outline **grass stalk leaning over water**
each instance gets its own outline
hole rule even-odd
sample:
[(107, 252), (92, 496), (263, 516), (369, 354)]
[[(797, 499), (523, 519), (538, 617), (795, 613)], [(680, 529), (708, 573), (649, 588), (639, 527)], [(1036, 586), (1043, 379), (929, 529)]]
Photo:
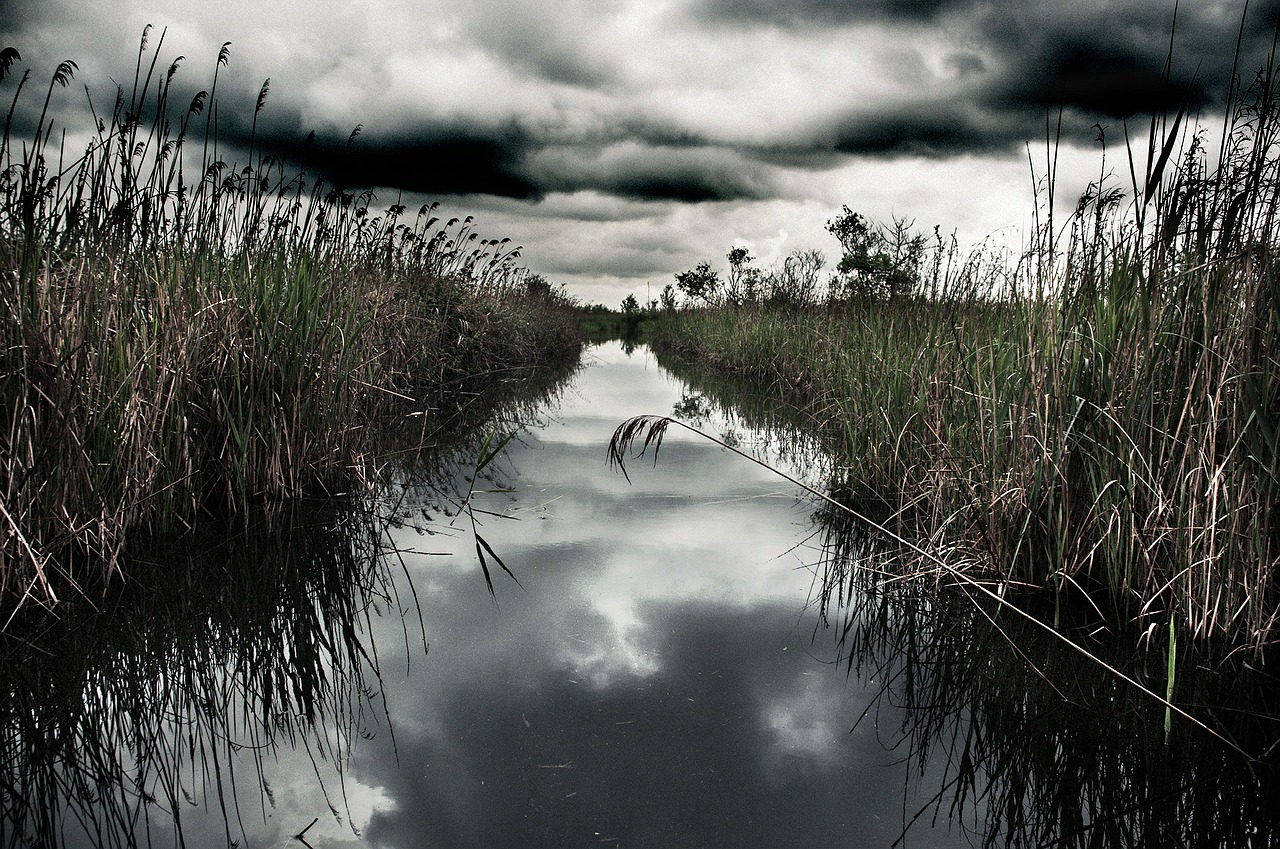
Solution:
[[(867, 527), (833, 509), (823, 523), (820, 575), (828, 565), (839, 574), (838, 591), (817, 602), (850, 674), (879, 691), (859, 717), (859, 724), (873, 724), (884, 745), (907, 758), (909, 775), (932, 774), (939, 793), (919, 809), (904, 808), (904, 836), (939, 813), (954, 825), (970, 821), (976, 828), (969, 835), (974, 845), (1009, 847), (1169, 846), (1269, 844), (1276, 833), (1271, 769), (1265, 763), (1275, 742), (1274, 681), (1262, 675), (1249, 687), (1236, 676), (1217, 674), (1191, 663), (1179, 680), (1180, 700), (1262, 764), (1250, 763), (1183, 722), (1163, 730), (1160, 711), (1146, 696), (1119, 686), (1105, 667), (1066, 650), (1043, 628), (962, 590), (940, 593), (931, 586), (887, 578), (873, 568), (848, 569), (849, 554), (867, 551)], [(1143, 649), (1126, 640), (1095, 640), (1066, 622), (1063, 627), (1109, 662), (1159, 690), (1163, 671)]]
[[(1065, 634), (1046, 626), (1032, 615), (1006, 599), (1002, 582), (980, 580), (941, 558), (938, 554), (899, 535), (873, 518), (747, 453), (688, 424), (666, 416), (640, 415), (627, 420), (616, 428), (608, 446), (609, 463), (630, 480), (626, 468), (627, 457), (642, 458), (652, 446), (655, 465), (668, 427), (674, 425), (704, 438), (735, 454), (763, 467), (812, 495), (827, 507), (857, 521), (910, 552), (938, 575), (945, 575), (948, 580), (1039, 628), (1143, 694), (1164, 705), (1166, 711), (1176, 714), (1248, 757), (1245, 753), (1203, 721), (1110, 664)], [(843, 577), (829, 575), (823, 580), (839, 582)]]
[[(217, 55), (212, 84), (186, 104), (172, 104), (180, 60), (157, 72), (163, 37), (150, 53), (144, 33), (133, 91), (118, 91), (111, 113), (100, 113), (80, 155), (69, 155), (51, 116), (77, 69), (70, 61), (57, 68), (38, 113), (24, 108), (30, 72), (0, 89), (13, 91), (0, 149), (0, 543), (0, 594), (50, 602), (86, 568), (111, 568), (128, 531), (181, 529), (203, 514), (350, 484), (368, 459), (382, 416), (413, 411), (434, 417), (451, 404), (450, 388), (577, 351), (579, 342), (562, 294), (531, 291), (510, 240), (481, 239), (471, 219), (440, 221), (433, 203), (411, 214), (401, 202), (376, 212), (372, 198), (297, 172), (249, 139), (247, 164), (240, 168), (221, 158), (216, 121), (218, 72), (228, 63), (229, 44)], [(265, 82), (252, 109), (254, 126), (270, 89)], [(0, 56), (6, 77), (19, 56), (9, 47)]]
[[(658, 326), (652, 343), (660, 352), (702, 367), (752, 378), (801, 407), (843, 462), (835, 487), (861, 504), (879, 503), (882, 523), (957, 568), (1010, 582), (1049, 587), (1061, 597), (1086, 598), (1114, 625), (1150, 635), (1171, 624), (1178, 635), (1260, 653), (1276, 640), (1280, 608), (1280, 528), (1272, 513), (1280, 491), (1280, 280), (1276, 215), (1280, 197), (1276, 73), (1269, 65), (1233, 102), (1221, 156), (1210, 164), (1199, 131), (1182, 132), (1180, 118), (1154, 140), (1150, 168), (1132, 181), (1136, 200), (1126, 218), (1119, 193), (1102, 180), (1085, 195), (1062, 236), (1042, 231), (1037, 246), (1018, 260), (979, 254), (962, 263), (943, 253), (914, 296), (884, 301), (833, 299), (801, 309), (758, 306), (684, 311)], [(903, 547), (903, 568), (931, 570), (930, 563)]]

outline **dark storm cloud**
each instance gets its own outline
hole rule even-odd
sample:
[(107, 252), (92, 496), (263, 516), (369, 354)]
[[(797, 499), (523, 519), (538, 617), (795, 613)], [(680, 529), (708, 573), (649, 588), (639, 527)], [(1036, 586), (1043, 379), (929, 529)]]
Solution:
[[(1184, 4), (1175, 29), (1172, 4), (1102, 4), (1090, 7), (1058, 4), (1002, 4), (978, 7), (961, 23), (953, 23), (966, 47), (946, 55), (941, 63), (954, 78), (893, 101), (852, 109), (790, 145), (761, 146), (750, 153), (760, 161), (819, 170), (828, 168), (843, 155), (947, 157), (951, 155), (1017, 151), (1029, 140), (1042, 137), (1046, 115), (1064, 110), (1063, 136), (1085, 144), (1096, 138), (1095, 124), (1188, 108), (1212, 116), (1225, 108), (1237, 38), (1240, 46), (1239, 72), (1247, 83), (1265, 64), (1275, 31), (1280, 0), (1272, 0), (1265, 9), (1251, 11), (1242, 24), (1239, 12)], [(855, 4), (813, 4), (838, 10)], [(947, 7), (958, 14), (964, 10), (958, 2)], [(792, 13), (810, 4), (790, 5)]]
[(954, 8), (969, 5), (972, 0), (703, 0), (698, 6), (696, 15), (707, 21), (742, 26), (765, 24), (790, 28), (819, 28), (834, 25), (882, 20), (899, 21), (929, 21)]
[(1211, 108), (1223, 106), (1231, 82), (1232, 66), (1238, 37), (1242, 72), (1247, 77), (1264, 65), (1276, 24), (1275, 2), (1270, 11), (1253, 9), (1241, 22), (1239, 6), (1225, 11), (1216, 4), (1181, 4), (1175, 26), (1173, 3), (1104, 4), (1073, 15), (1051, 6), (1023, 15), (995, 9), (978, 19), (977, 31), (987, 37), (991, 52), (1004, 66), (983, 92), (982, 102), (990, 108), (1024, 108), (1040, 111), (1048, 107), (1073, 107), (1097, 116), (1126, 117), (1177, 108), (1182, 104)]
[[(1038, 41), (1023, 42), (1021, 52), (1008, 51), (1005, 67), (980, 94), (979, 102), (991, 110), (1030, 112), (1041, 115), (1046, 109), (1075, 108), (1087, 114), (1119, 118), (1175, 109), (1184, 102), (1193, 105), (1213, 96), (1206, 87), (1225, 86), (1230, 70), (1218, 67), (1218, 56), (1190, 49), (1178, 56), (1166, 72), (1166, 49), (1158, 40), (1158, 29), (1143, 30), (1144, 38), (1135, 38), (1133, 22), (1116, 21), (1087, 31), (1057, 31), (1044, 33)], [(1019, 36), (1015, 31), (1000, 33), (1011, 40)], [(1208, 73), (1196, 79), (1197, 68)]]
[(763, 168), (746, 161), (734, 151), (720, 148), (675, 148), (653, 147), (636, 143), (623, 143), (598, 150), (564, 149), (549, 151), (537, 161), (545, 186), (560, 191), (594, 190), (632, 200), (669, 200), (691, 202), (761, 199), (773, 195), (774, 188)]
[[(1280, 0), (1255, 3), (1241, 29), (1242, 0), (1220, 3), (1182, 2), (1166, 75), (1174, 0), (789, 0), (679, 0), (657, 13), (636, 0), (539, 2), (478, 0), (448, 14), (438, 0), (389, 0), (397, 14), (383, 21), (349, 6), (351, 39), (333, 39), (338, 4), (299, 23), (236, 29), (250, 2), (231, 0), (225, 15), (174, 1), (169, 24), (191, 59), (176, 78), (184, 99), (209, 83), (210, 55), (196, 51), (231, 38), (237, 50), (219, 83), (224, 151), (247, 153), (256, 74), (278, 78), (256, 130), (256, 149), (303, 158), (303, 140), (314, 124), (321, 135), (305, 153), (308, 163), (349, 186), (398, 189), (430, 196), (463, 195), (538, 201), (565, 194), (599, 194), (616, 200), (697, 204), (821, 196), (820, 182), (861, 157), (1017, 156), (1027, 141), (1043, 138), (1046, 115), (1063, 109), (1066, 140), (1091, 144), (1094, 126), (1188, 105), (1213, 120), (1225, 102), (1238, 33), (1242, 76), (1247, 82), (1266, 56), (1280, 11)], [(78, 96), (68, 126), (88, 126), (81, 82), (89, 84), (97, 103), (110, 99), (109, 80), (132, 80), (135, 52), (102, 46), (144, 14), (134, 3), (0, 0), (0, 33), (37, 66), (32, 80), (46, 80), (64, 47), (83, 68), (62, 101)], [(40, 92), (35, 84), (16, 112), (19, 129), (28, 134)], [(363, 122), (365, 133), (348, 147), (342, 121)]]
[(823, 132), (792, 146), (761, 147), (749, 152), (753, 159), (779, 166), (821, 171), (836, 167), (851, 156), (880, 157), (914, 156), (940, 158), (963, 154), (1013, 152), (1038, 133), (1043, 133), (1043, 111), (1024, 110), (1020, 113), (1004, 109), (984, 109), (970, 102), (934, 100), (898, 107), (852, 113), (831, 121)]
[(314, 159), (326, 172), (347, 185), (376, 187), (381, 186), (428, 194), (486, 194), (525, 199), (538, 199), (545, 192), (519, 172), (520, 150), (501, 139), (462, 136), (425, 141), (377, 143), (330, 150)]
[(851, 154), (940, 156), (960, 151), (973, 152), (999, 150), (1023, 139), (1017, 127), (989, 120), (976, 110), (966, 112), (946, 104), (932, 103), (911, 109), (887, 110), (868, 116), (852, 117), (836, 128), (833, 145), (834, 151)]
[(736, 180), (724, 180), (725, 175), (687, 174), (638, 174), (620, 175), (605, 189), (622, 197), (645, 200), (674, 200), (695, 203), (701, 202), (738, 199), (757, 196)]
[(1101, 54), (1091, 46), (1081, 46), (1048, 59), (1042, 75), (1025, 77), (1031, 86), (1019, 93), (1027, 96), (1033, 106), (1057, 105), (1078, 107), (1085, 111), (1116, 117), (1124, 117), (1138, 113), (1168, 111), (1195, 94), (1189, 82), (1166, 79), (1158, 69), (1141, 58)]
[[(588, 145), (548, 147), (548, 141), (514, 123), (499, 128), (426, 126), (392, 136), (368, 132), (350, 141), (330, 135), (306, 143), (296, 113), (287, 109), (267, 122), (265, 109), (256, 130), (257, 146), (320, 170), (331, 179), (351, 187), (385, 187), (432, 195), (477, 194), (539, 200), (552, 192), (594, 191), (630, 200), (672, 200), (692, 203), (769, 197), (773, 190), (765, 171), (728, 150), (700, 149), (683, 133), (645, 128), (644, 136), (677, 139), (680, 147), (651, 146), (639, 140), (594, 147)], [(252, 111), (227, 121), (222, 128), (222, 139), (244, 150), (249, 145)]]
[(380, 137), (371, 133), (350, 143), (329, 140), (313, 143), (307, 151), (298, 143), (276, 146), (280, 152), (320, 170), (332, 180), (351, 187), (383, 187), (433, 195), (482, 194), (523, 199), (540, 199), (546, 192), (522, 171), (528, 141), (517, 131), (487, 133), (465, 130), (451, 133), (438, 132), (417, 137)]

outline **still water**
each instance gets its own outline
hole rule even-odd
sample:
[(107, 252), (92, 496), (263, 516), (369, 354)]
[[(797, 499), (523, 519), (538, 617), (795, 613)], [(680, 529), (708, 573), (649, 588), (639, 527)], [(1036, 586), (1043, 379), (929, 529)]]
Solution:
[(631, 415), (692, 411), (703, 429), (819, 485), (823, 473), (813, 451), (712, 410), (646, 352), (613, 344), (593, 348), (572, 381), (534, 413), (500, 455), (479, 472), (474, 452), (448, 471), (449, 485), (407, 485), (374, 515), (319, 511), (271, 522), (239, 542), (202, 545), (184, 578), (160, 567), (151, 588), (90, 619), (98, 625), (50, 624), (5, 654), (3, 845), (518, 847), (939, 847), (981, 845), (1270, 845), (1269, 774), (1256, 775), (1211, 740), (1184, 730), (1161, 738), (1158, 710), (1131, 702), (1110, 682), (1005, 627), (991, 638), (991, 615), (970, 602), (886, 591), (861, 604), (832, 556), (858, 554), (859, 541), (822, 523), (822, 512), (795, 487), (714, 443), (672, 429), (658, 457), (632, 461), (629, 481), (605, 463), (613, 428)]

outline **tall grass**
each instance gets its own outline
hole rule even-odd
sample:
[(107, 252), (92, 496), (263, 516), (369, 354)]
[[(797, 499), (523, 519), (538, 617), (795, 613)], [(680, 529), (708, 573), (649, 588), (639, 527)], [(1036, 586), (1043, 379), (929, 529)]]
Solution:
[(78, 67), (64, 61), (43, 91), (35, 92), (30, 70), (14, 78), (17, 51), (7, 47), (0, 57), (11, 99), (0, 144), (0, 543), (0, 595), (48, 602), (83, 578), (80, 570), (112, 568), (130, 530), (179, 530), (206, 514), (352, 484), (376, 447), (377, 422), (391, 413), (420, 413), (429, 422), (455, 403), (459, 384), (574, 354), (579, 344), (563, 295), (530, 288), (510, 240), (480, 238), (471, 218), (440, 220), (435, 203), (412, 212), (399, 202), (377, 212), (373, 195), (330, 184), (267, 153), (254, 136), (270, 88), (265, 82), (252, 108), (252, 129), (237, 166), (218, 134), (218, 76), (229, 60), (229, 44), (219, 51), (208, 89), (177, 103), (179, 59), (164, 67), (144, 32), (131, 91), (119, 90), (109, 112), (92, 103), (95, 127), (73, 152), (52, 115)]
[[(1205, 151), (1204, 132), (1184, 127), (1184, 116), (1153, 122), (1148, 153), (1137, 152), (1127, 195), (1105, 178), (1090, 188), (1062, 229), (1047, 220), (1023, 257), (978, 252), (964, 259), (940, 243), (913, 296), (880, 300), (835, 298), (800, 309), (760, 306), (684, 311), (655, 330), (653, 347), (686, 362), (751, 378), (802, 407), (842, 461), (833, 485), (848, 497), (879, 506), (883, 520), (951, 565), (1013, 584), (1043, 586), (1091, 605), (1114, 627), (1262, 652), (1279, 637), (1280, 589), (1276, 584), (1280, 530), (1272, 508), (1280, 498), (1280, 277), (1276, 218), (1280, 177), (1276, 67), (1270, 64), (1233, 97), (1219, 152)], [(903, 547), (900, 568), (931, 571), (933, 562)]]

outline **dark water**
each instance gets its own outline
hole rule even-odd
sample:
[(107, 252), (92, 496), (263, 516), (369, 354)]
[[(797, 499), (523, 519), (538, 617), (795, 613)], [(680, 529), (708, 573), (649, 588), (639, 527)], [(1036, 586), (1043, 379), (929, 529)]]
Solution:
[[(468, 503), (475, 453), (431, 486), (410, 486), (397, 504), (371, 511), (309, 510), (265, 520), (253, 533), (153, 552), (157, 567), (127, 593), (76, 621), (52, 620), (5, 644), (3, 845), (87, 845), (498, 847), (659, 847), (1272, 845), (1272, 775), (1185, 722), (1164, 733), (1163, 711), (1020, 623), (959, 595), (920, 592), (848, 566), (866, 548), (857, 530), (833, 521), (779, 478), (705, 440), (670, 431), (656, 469), (645, 459), (630, 464), (630, 484), (604, 462), (612, 429), (631, 414), (684, 411), (705, 428), (818, 483), (824, 472), (812, 449), (715, 413), (642, 350), (594, 348), (589, 364), (479, 476)], [(1184, 700), (1227, 708), (1223, 693), (1190, 681)], [(1245, 746), (1265, 745), (1266, 722)]]

